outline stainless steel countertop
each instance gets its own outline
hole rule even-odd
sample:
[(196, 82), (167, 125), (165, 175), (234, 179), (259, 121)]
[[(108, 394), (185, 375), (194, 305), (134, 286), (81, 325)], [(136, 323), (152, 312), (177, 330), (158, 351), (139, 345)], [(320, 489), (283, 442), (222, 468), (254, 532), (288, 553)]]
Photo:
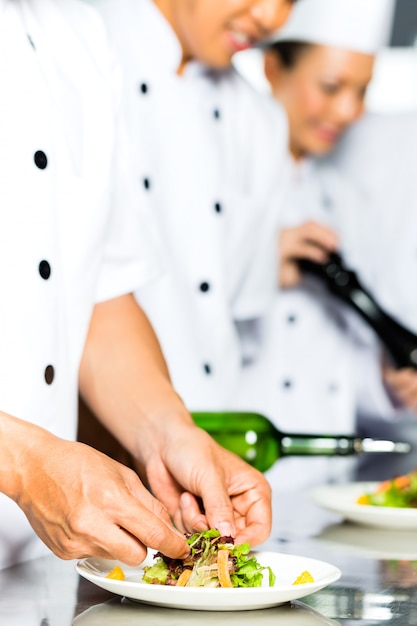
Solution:
[(122, 599), (100, 589), (76, 575), (73, 562), (61, 561), (53, 556), (44, 557), (0, 572), (0, 623), (9, 626), (106, 626), (142, 624), (153, 626), (204, 624), (243, 625), (250, 622), (265, 626), (279, 622), (280, 626), (309, 624), (309, 626), (331, 624), (392, 624), (408, 626), (417, 623), (417, 531), (392, 531), (367, 528), (345, 523), (331, 523), (315, 536), (276, 540), (271, 539), (264, 547), (273, 550), (321, 559), (337, 565), (342, 571), (342, 577), (338, 582), (295, 603), (271, 609), (235, 613), (201, 612), (165, 609), (143, 605)]
[(394, 624), (400, 626), (417, 625), (417, 531), (391, 530), (369, 528), (343, 522), (334, 514), (324, 511), (303, 497), (280, 495), (280, 505), (287, 513), (286, 528), (274, 530), (269, 541), (260, 548), (319, 559), (332, 563), (341, 569), (343, 575), (336, 583), (297, 602), (270, 609), (240, 612), (202, 612), (160, 608), (133, 602), (113, 595), (78, 577), (74, 568), (74, 562), (61, 561), (52, 555), (0, 571), (0, 625), (9, 626), (121, 626), (129, 625), (164, 626), (211, 625), (243, 626), (254, 623), (258, 626), (279, 625), (309, 626)]

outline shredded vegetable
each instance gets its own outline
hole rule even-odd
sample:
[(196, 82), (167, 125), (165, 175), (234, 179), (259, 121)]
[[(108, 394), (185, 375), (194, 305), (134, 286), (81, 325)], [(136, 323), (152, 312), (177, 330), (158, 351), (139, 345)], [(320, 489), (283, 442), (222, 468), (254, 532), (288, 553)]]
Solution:
[(250, 554), (250, 543), (235, 545), (232, 537), (221, 536), (219, 531), (214, 529), (203, 532), (185, 536), (190, 548), (190, 555), (184, 560), (172, 559), (159, 552), (155, 554), (155, 561), (153, 565), (144, 568), (143, 581), (152, 584), (193, 587), (221, 587), (225, 588), (246, 587), (259, 587), (263, 584), (264, 570), (268, 571), (269, 586), (273, 586), (275, 582), (275, 576), (270, 567), (262, 567), (254, 556)]

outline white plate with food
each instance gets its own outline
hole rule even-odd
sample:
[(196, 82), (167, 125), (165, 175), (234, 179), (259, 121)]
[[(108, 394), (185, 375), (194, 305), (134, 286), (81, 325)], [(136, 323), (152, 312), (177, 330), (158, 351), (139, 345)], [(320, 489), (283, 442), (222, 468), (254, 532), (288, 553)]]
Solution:
[[(86, 558), (79, 561), (75, 567), (80, 575), (101, 588), (118, 595), (147, 604), (182, 609), (212, 611), (238, 611), (268, 608), (307, 596), (338, 580), (342, 574), (338, 568), (328, 563), (314, 559), (273, 552), (251, 552), (261, 565), (272, 570), (276, 578), (273, 586), (269, 586), (269, 571), (264, 569), (262, 586), (249, 588), (182, 587), (146, 583), (142, 581), (144, 569), (154, 563), (154, 552), (150, 551), (147, 558), (139, 567), (129, 567), (121, 563), (98, 558)], [(292, 584), (305, 571), (310, 573), (315, 581), (301, 584)], [(123, 572), (125, 580), (118, 580), (106, 577), (117, 565)]]
[(357, 500), (362, 494), (373, 493), (381, 483), (375, 482), (358, 482), (341, 485), (327, 485), (312, 490), (311, 495), (316, 503), (329, 510), (337, 513), (347, 520), (368, 526), (391, 529), (417, 530), (417, 508), (403, 508), (357, 504)]

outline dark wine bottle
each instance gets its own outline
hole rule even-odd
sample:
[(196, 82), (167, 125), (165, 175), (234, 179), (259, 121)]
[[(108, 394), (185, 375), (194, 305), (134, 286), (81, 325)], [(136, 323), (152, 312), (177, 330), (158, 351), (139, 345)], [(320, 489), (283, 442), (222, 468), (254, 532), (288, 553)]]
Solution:
[(371, 326), (387, 350), (395, 367), (400, 368), (410, 368), (417, 369), (417, 336), (398, 322), (385, 311), (381, 307), (360, 282), (355, 272), (346, 268), (340, 255), (336, 253), (331, 253), (327, 262), (320, 264), (302, 258), (298, 262), (301, 269), (306, 272), (312, 274), (323, 281), (329, 291), (349, 305)]
[(361, 438), (353, 435), (293, 434), (282, 432), (275, 427), (268, 418), (260, 414), (251, 412), (193, 412), (192, 416), (197, 425), (208, 432), (220, 445), (236, 454), (253, 466), (263, 472), (272, 467), (277, 460), (286, 456), (346, 456), (353, 455), (363, 452), (371, 453), (384, 452), (407, 453), (412, 448), (408, 443), (394, 442), (387, 440), (376, 440), (369, 438)]

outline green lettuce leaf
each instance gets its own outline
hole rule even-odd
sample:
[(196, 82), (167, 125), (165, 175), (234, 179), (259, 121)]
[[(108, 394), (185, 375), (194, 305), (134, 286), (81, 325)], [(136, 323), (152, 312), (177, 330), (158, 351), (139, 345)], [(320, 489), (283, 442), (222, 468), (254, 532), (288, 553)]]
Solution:
[(154, 584), (165, 584), (166, 582), (169, 570), (168, 567), (162, 559), (158, 558), (153, 565), (145, 568), (144, 573), (142, 580), (147, 583)]

